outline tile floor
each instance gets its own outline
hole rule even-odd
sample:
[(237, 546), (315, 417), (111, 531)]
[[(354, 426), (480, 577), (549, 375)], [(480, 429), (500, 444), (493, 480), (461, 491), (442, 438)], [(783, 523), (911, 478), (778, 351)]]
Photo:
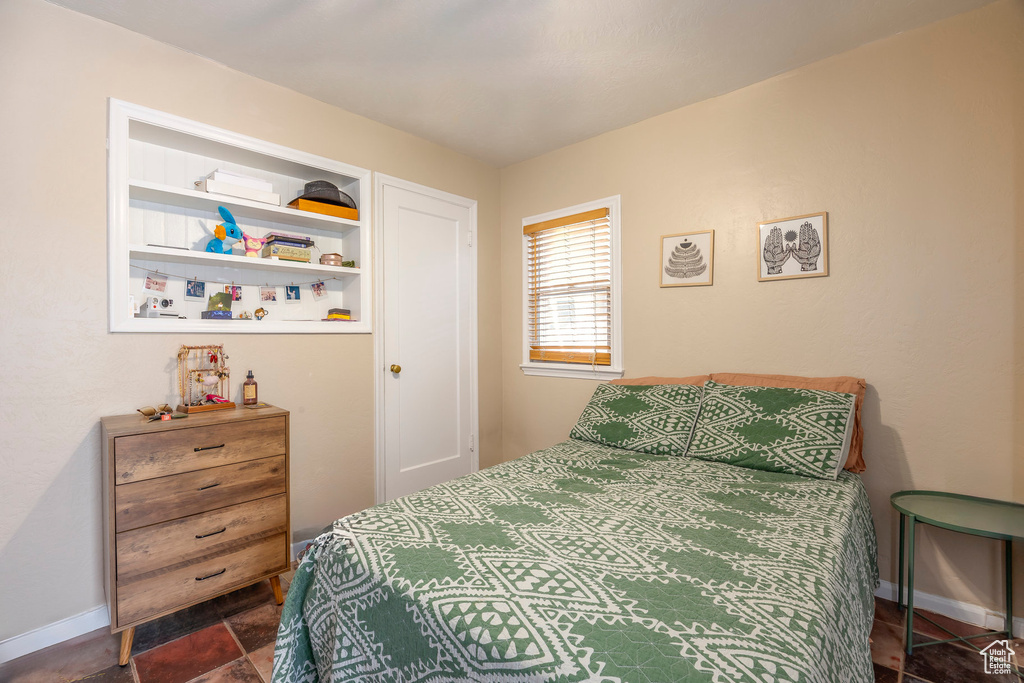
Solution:
[[(908, 658), (903, 647), (906, 612), (898, 610), (895, 602), (876, 597), (875, 620), (871, 636), (871, 647), (876, 683), (1022, 683), (1023, 679), (1013, 675), (992, 675), (984, 673), (983, 658), (976, 650), (963, 643), (932, 645), (914, 651)], [(963, 637), (986, 632), (988, 630), (924, 610), (915, 610), (914, 627), (915, 643), (946, 639), (956, 636)], [(1016, 639), (1013, 647), (1018, 656), (1024, 655), (1024, 639)], [(982, 648), (997, 638), (986, 637), (971, 640)], [(947, 629), (949, 633), (920, 618), (922, 614)]]
[[(26, 656), (0, 666), (0, 680), (4, 683), (62, 683), (80, 681), (115, 683), (269, 683), (277, 625), (282, 609), (275, 605), (269, 583), (264, 582), (139, 627), (134, 640), (130, 666), (117, 666), (120, 635), (112, 636), (105, 628)], [(924, 647), (907, 659), (902, 648), (904, 615), (890, 600), (877, 599), (871, 649), (877, 683), (1022, 683), (1017, 677), (984, 674), (981, 655), (967, 646), (947, 644)], [(983, 629), (931, 613), (923, 612), (958, 636), (980, 633)], [(915, 636), (919, 642), (950, 637), (924, 620), (915, 617)], [(1018, 639), (1016, 650), (1024, 654), (1024, 639)], [(291, 573), (282, 577), (282, 587), (287, 589)], [(983, 646), (989, 641), (981, 638), (977, 642)]]
[[(104, 628), (0, 665), (0, 683), (68, 683), (72, 681), (86, 681), (93, 683), (270, 683), (274, 647), (281, 610), (275, 603), (268, 580), (138, 627), (133, 642), (131, 662), (126, 668), (117, 665), (121, 634), (112, 635)], [(281, 577), (282, 589), (287, 591), (292, 575), (291, 571)]]

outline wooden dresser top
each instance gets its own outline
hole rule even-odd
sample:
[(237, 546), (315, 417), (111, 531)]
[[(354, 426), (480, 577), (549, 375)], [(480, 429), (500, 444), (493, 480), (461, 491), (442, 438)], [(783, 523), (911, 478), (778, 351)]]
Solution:
[(102, 417), (101, 422), (107, 436), (112, 437), (140, 434), (154, 433), (198, 426), (221, 424), (231, 422), (260, 419), (278, 416), (287, 416), (290, 412), (272, 405), (265, 408), (253, 409), (239, 407), (231, 409), (192, 414), (187, 417), (165, 421), (156, 420), (149, 422), (140, 413)]

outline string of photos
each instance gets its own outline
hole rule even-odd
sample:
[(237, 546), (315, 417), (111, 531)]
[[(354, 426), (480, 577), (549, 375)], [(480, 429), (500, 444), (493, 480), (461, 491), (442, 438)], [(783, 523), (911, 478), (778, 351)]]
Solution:
[[(207, 310), (201, 312), (202, 319), (230, 319), (236, 317), (232, 313), (232, 303), (242, 301), (242, 287), (254, 287), (258, 289), (258, 299), (261, 304), (273, 304), (279, 302), (278, 287), (284, 287), (284, 302), (292, 304), (300, 303), (302, 298), (301, 289), (307, 286), (314, 302), (328, 298), (327, 281), (342, 279), (334, 276), (308, 281), (293, 282), (283, 285), (254, 282), (220, 282), (213, 280), (208, 283), (215, 286), (208, 288), (206, 280), (161, 271), (130, 263), (130, 267), (146, 273), (143, 289), (148, 294), (154, 294), (158, 296), (148, 296), (139, 310), (138, 317), (181, 317), (174, 304), (174, 300), (166, 297), (167, 282), (171, 279), (184, 281), (184, 299), (207, 301)], [(351, 320), (351, 313), (348, 309), (332, 308), (324, 320)], [(243, 319), (250, 319), (254, 316), (260, 321), (270, 313), (267, 309), (260, 307), (252, 313), (241, 311), (237, 317)], [(222, 286), (224, 291), (216, 291), (217, 286)]]

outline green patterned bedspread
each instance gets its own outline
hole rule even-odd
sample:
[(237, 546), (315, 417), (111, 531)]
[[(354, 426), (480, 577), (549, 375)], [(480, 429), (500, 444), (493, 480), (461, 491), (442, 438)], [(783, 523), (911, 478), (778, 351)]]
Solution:
[(861, 479), (844, 471), (835, 482), (676, 457), (648, 455), (581, 441), (570, 441), (341, 519), (317, 539), (300, 564), (285, 602), (275, 653), (273, 682), (325, 681), (491, 681), (776, 682), (867, 683), (874, 680), (868, 642), (877, 577), (875, 533)]

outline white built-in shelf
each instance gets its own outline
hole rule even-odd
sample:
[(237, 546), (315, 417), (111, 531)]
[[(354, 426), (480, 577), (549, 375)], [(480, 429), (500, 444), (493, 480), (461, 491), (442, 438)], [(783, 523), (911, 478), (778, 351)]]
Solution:
[[(111, 98), (109, 105), (108, 214), (109, 328), (112, 332), (211, 333), (372, 333), (370, 285), (372, 264), (370, 212), (370, 171), (311, 153), (286, 147)], [(217, 169), (267, 182), (285, 203), (302, 194), (308, 182), (326, 180), (351, 197), (360, 212), (358, 221), (197, 190), (196, 183)], [(245, 233), (259, 239), (276, 230), (312, 239), (314, 264), (244, 256), (239, 244), (232, 255), (204, 251), (214, 234), (219, 206), (227, 207)], [(202, 320), (213, 293), (232, 292), (234, 320)], [(138, 307), (151, 296), (176, 317), (137, 318)], [(360, 267), (353, 268), (320, 265), (318, 255), (335, 252)], [(332, 307), (350, 310), (352, 321), (324, 321)], [(262, 321), (237, 319), (261, 308), (268, 314)]]
[(226, 206), (236, 217), (276, 222), (298, 227), (338, 231), (345, 231), (360, 227), (359, 221), (315, 213), (213, 193), (204, 192), (140, 180), (131, 180), (129, 184), (129, 199), (159, 203), (181, 208), (209, 211), (216, 214), (218, 206)]
[(356, 277), (361, 275), (361, 269), (325, 265), (266, 258), (257, 258), (231, 254), (220, 254), (208, 252), (149, 245), (131, 245), (130, 250), (130, 258), (135, 259), (185, 264), (208, 265), (229, 268), (242, 268), (261, 271), (284, 271), (314, 274), (320, 277)]

